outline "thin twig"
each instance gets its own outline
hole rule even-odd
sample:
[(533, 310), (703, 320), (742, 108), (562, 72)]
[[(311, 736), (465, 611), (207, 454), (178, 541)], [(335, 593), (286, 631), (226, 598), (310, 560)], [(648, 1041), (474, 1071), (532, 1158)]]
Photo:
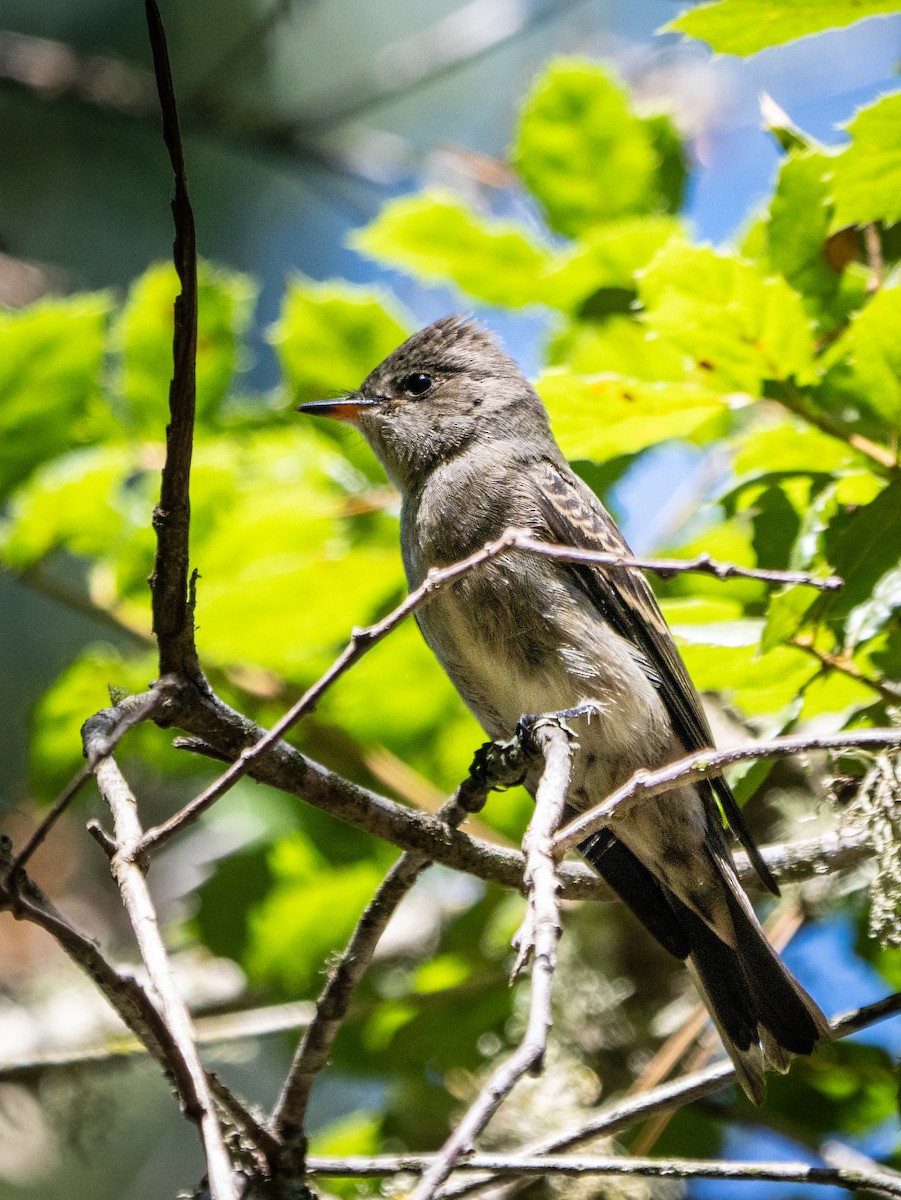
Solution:
[(806, 572), (746, 567), (733, 563), (715, 560), (708, 554), (702, 553), (692, 559), (669, 559), (637, 557), (616, 552), (596, 551), (543, 542), (527, 534), (520, 534), (513, 543), (516, 548), (566, 562), (593, 564), (620, 569), (635, 569), (650, 572), (665, 579), (681, 573), (695, 573), (712, 575), (720, 580), (736, 578), (752, 579), (775, 584), (790, 584), (806, 586), (825, 591), (834, 591), (842, 588), (845, 582), (837, 576), (819, 577)]
[[(121, 893), (162, 1019), (171, 1033), (171, 1049), (177, 1056), (187, 1088), (183, 1096), (184, 1114), (198, 1125), (203, 1142), (212, 1200), (237, 1200), (238, 1193), (233, 1177), (233, 1171), (208, 1078), (198, 1053), (190, 1014), (176, 987), (145, 877), (132, 851), (142, 836), (135, 800), (113, 757), (103, 757), (97, 764), (95, 772), (99, 788), (112, 813), (117, 849), (111, 860), (111, 868)], [(95, 738), (102, 743), (105, 723), (94, 718), (84, 728), (85, 747), (90, 759), (95, 753)]]
[[(526, 1145), (519, 1151), (524, 1155), (534, 1157), (553, 1154), (579, 1146), (601, 1137), (611, 1137), (659, 1113), (672, 1111), (735, 1083), (735, 1071), (731, 1061), (723, 1060), (708, 1067), (667, 1082), (643, 1094), (616, 1100), (598, 1109), (579, 1127)], [(830, 1041), (837, 1040), (901, 1013), (901, 992), (896, 992), (876, 1002), (838, 1015), (830, 1021)], [(441, 1200), (457, 1200), (476, 1193), (493, 1184), (492, 1177), (455, 1182), (440, 1192)]]
[(899, 462), (896, 453), (843, 425), (820, 409), (794, 384), (783, 382), (778, 389), (778, 393), (768, 396), (788, 410), (822, 432), (841, 441), (885, 471), (895, 474), (899, 471)]
[(901, 706), (901, 686), (890, 680), (880, 680), (861, 671), (848, 655), (827, 652), (818, 648), (811, 636), (798, 634), (789, 640), (789, 644), (810, 655), (824, 667), (838, 672), (870, 688), (888, 704), (894, 706)]
[(365, 654), (437, 592), (488, 561), (517, 550), (570, 562), (592, 563), (619, 569), (639, 569), (653, 571), (665, 577), (681, 572), (699, 572), (725, 579), (733, 577), (752, 578), (782, 583), (801, 583), (827, 590), (842, 587), (842, 581), (835, 577), (820, 579), (801, 573), (763, 570), (714, 561), (707, 554), (688, 561), (674, 559), (658, 560), (637, 558), (620, 554), (586, 550), (540, 542), (524, 531), (510, 528), (498, 538), (459, 562), (430, 570), (425, 580), (382, 620), (367, 627), (355, 629), (346, 647), (327, 670), (283, 716), (271, 729), (252, 745), (244, 747), (232, 765), (203, 792), (167, 821), (147, 831), (137, 852), (145, 854), (157, 848), (177, 833), (195, 822), (203, 812), (224, 795), (290, 729), (303, 717), (314, 711), (323, 694)]
[(560, 855), (600, 829), (623, 816), (624, 810), (637, 800), (666, 793), (688, 780), (705, 779), (721, 773), (724, 767), (746, 760), (785, 756), (814, 751), (839, 751), (855, 748), (893, 747), (901, 745), (901, 729), (880, 729), (852, 730), (838, 734), (818, 736), (792, 735), (718, 751), (712, 749), (694, 753), (656, 770), (640, 770), (625, 784), (599, 804), (581, 814), (564, 828), (555, 838), (555, 852)]
[[(353, 993), (370, 965), (375, 949), (397, 907), (419, 876), (434, 860), (422, 851), (406, 851), (392, 867), (367, 907), (316, 1003), (316, 1012), (299, 1045), (271, 1121), (275, 1134), (298, 1165), (305, 1151), (303, 1129), (310, 1093), (316, 1076), (325, 1066), (336, 1035), (346, 1015)], [(438, 811), (437, 819), (450, 828), (455, 828), (470, 814), (481, 809), (492, 787), (513, 785), (521, 777), (522, 765), (513, 755), (491, 754), (491, 744), (476, 756), (468, 777)]]
[[(670, 1179), (718, 1179), (734, 1181), (783, 1182), (837, 1187), (850, 1192), (865, 1190), (893, 1198), (901, 1198), (901, 1178), (894, 1173), (846, 1167), (812, 1166), (806, 1163), (778, 1162), (723, 1162), (674, 1158), (663, 1159), (603, 1156), (543, 1157), (479, 1154), (458, 1165), (459, 1170), (470, 1172), (490, 1171), (498, 1177), (550, 1176), (575, 1177), (636, 1177)], [(349, 1178), (379, 1177), (407, 1173), (426, 1173), (435, 1161), (432, 1156), (382, 1155), (378, 1156), (337, 1158), (311, 1157), (307, 1166), (311, 1174)]]
[(93, 747), (93, 757), (77, 772), (59, 795), (11, 865), (7, 882), (14, 882), (17, 872), (23, 869), (33, 854), (42, 843), (53, 826), (95, 770), (99, 760), (110, 754), (127, 731), (152, 715), (165, 698), (169, 681), (164, 678), (158, 681), (154, 689), (137, 697), (130, 697), (128, 702), (117, 707), (119, 715), (109, 733)]
[[(123, 1034), (117, 1030), (109, 1033), (105, 1040), (48, 1052), (34, 1052), (28, 1055), (10, 1056), (0, 1059), (0, 1081), (29, 1081), (46, 1072), (65, 1071), (84, 1066), (99, 1068), (125, 1066), (133, 1060), (146, 1058), (149, 1049), (139, 1038)], [(314, 1007), (310, 1002), (300, 1001), (194, 1017), (197, 1045), (219, 1045), (307, 1029), (314, 1014)]]
[(161, 673), (178, 672), (195, 679), (201, 675), (194, 642), (193, 617), (188, 595), (190, 502), (190, 473), (192, 456), (196, 389), (197, 310), (198, 301), (196, 239), (193, 213), (189, 197), (178, 115), (164, 30), (156, 0), (145, 0), (146, 17), (163, 125), (163, 133), (173, 172), (175, 189), (171, 207), (175, 229), (173, 259), (182, 289), (174, 302), (173, 374), (169, 392), (170, 420), (166, 430), (166, 458), (162, 471), (160, 498), (152, 517), (158, 545), (151, 577), (153, 628), (158, 640)]
[(531, 735), (544, 757), (544, 767), (535, 797), (535, 812), (524, 841), (529, 905), (520, 935), (517, 968), (533, 954), (529, 1010), (522, 1041), (514, 1053), (495, 1070), (440, 1151), (429, 1164), (411, 1200), (431, 1200), (464, 1155), (471, 1153), (476, 1139), (519, 1080), (528, 1073), (541, 1071), (551, 1022), (551, 993), (560, 928), (557, 898), (558, 887), (552, 851), (553, 834), (562, 817), (568, 793), (572, 766), (571, 734), (559, 720), (544, 717), (531, 728)]

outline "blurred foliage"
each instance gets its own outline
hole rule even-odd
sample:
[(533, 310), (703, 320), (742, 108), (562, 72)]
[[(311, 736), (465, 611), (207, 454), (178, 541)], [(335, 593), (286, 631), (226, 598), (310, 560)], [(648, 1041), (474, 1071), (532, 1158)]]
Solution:
[[(688, 162), (669, 118), (636, 114), (622, 84), (593, 62), (553, 62), (525, 100), (512, 160), (545, 228), (490, 216), (445, 193), (395, 199), (353, 243), (380, 263), (456, 289), (463, 305), (530, 306), (547, 317), (546, 364), (538, 382), (563, 448), (590, 481), (616, 481), (646, 467), (661, 442), (690, 443), (700, 460), (661, 551), (846, 577), (839, 595), (682, 575), (658, 587), (694, 680), (753, 730), (786, 733), (813, 719), (830, 730), (892, 722), (890, 681), (901, 670), (901, 481), (896, 456), (901, 415), (901, 275), (897, 259), (899, 96), (885, 97), (854, 118), (847, 147), (826, 152), (799, 130), (786, 138), (775, 189), (736, 250), (695, 245), (677, 216)], [(295, 403), (351, 388), (409, 332), (409, 321), (390, 297), (339, 282), (290, 281), (271, 339), (284, 380), (273, 396), (249, 396), (241, 374), (256, 290), (249, 278), (202, 265), (191, 557), (199, 572), (199, 655), (221, 693), (259, 720), (270, 720), (333, 660), (352, 628), (382, 616), (403, 596), (395, 497), (359, 436), (293, 416)], [(5, 566), (35, 587), (77, 572), (83, 597), (144, 647), (132, 654), (92, 646), (58, 680), (34, 713), (34, 790), (47, 800), (80, 762), (79, 723), (106, 702), (107, 684), (139, 690), (152, 676), (148, 587), (154, 541), (149, 522), (163, 449), (175, 279), (170, 267), (151, 266), (120, 307), (111, 295), (75, 296), (0, 315), (0, 555)], [(428, 883), (402, 909), (387, 950), (365, 980), (333, 1056), (336, 1068), (381, 1082), (382, 1111), (356, 1113), (321, 1135), (317, 1149), (368, 1152), (386, 1144), (421, 1147), (442, 1138), (448, 1119), (479, 1071), (515, 1037), (514, 999), (503, 983), (520, 902), (490, 887)], [(245, 847), (212, 867), (190, 924), (194, 937), (241, 964), (258, 996), (315, 996), (329, 955), (341, 946), (395, 852), (321, 814), (301, 809), (263, 823)], [(335, 687), (296, 737), (305, 750), (353, 778), (424, 806), (458, 782), (482, 736), (410, 624), (386, 641)], [(574, 957), (561, 988), (585, 1019), (570, 1045), (606, 1085), (627, 1086), (662, 1037), (651, 1021), (684, 979), (614, 907), (571, 914)], [(832, 1132), (861, 1137), (892, 1115), (895, 1089), (885, 1054), (851, 1042), (829, 1048), (776, 1084), (764, 1116), (808, 1145)], [(740, 53), (897, 5), (780, 3), (763, 22), (757, 2), (728, 0), (691, 11), (673, 26)], [(707, 1154), (721, 1139), (721, 1118), (748, 1113), (728, 1097), (704, 1112), (679, 1115), (665, 1139)], [(130, 735), (128, 756), (172, 780), (192, 781), (197, 767), (145, 727)], [(763, 763), (736, 773), (740, 796), (771, 815), (786, 782)], [(493, 797), (483, 817), (505, 837), (519, 837), (530, 803), (517, 792)], [(889, 986), (901, 976), (896, 950), (868, 950)]]

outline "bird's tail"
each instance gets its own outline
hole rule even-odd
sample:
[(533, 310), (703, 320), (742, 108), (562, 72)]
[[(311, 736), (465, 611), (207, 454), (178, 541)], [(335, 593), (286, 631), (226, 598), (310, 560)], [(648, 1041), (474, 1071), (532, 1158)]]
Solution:
[(766, 1068), (786, 1071), (792, 1054), (809, 1054), (830, 1029), (820, 1009), (789, 972), (767, 940), (729, 865), (718, 863), (734, 931), (734, 947), (726, 943), (697, 915), (652, 874), (623, 843), (605, 829), (585, 842), (579, 849), (666, 949), (686, 961), (701, 996), (735, 1066), (737, 1077), (748, 1097), (758, 1104), (764, 1099)]
[(749, 1097), (758, 1105), (764, 1100), (766, 1068), (786, 1071), (792, 1054), (810, 1054), (829, 1029), (827, 1021), (817, 1005), (794, 978), (769, 943), (754, 915), (748, 913), (727, 888), (736, 937), (736, 949), (725, 944), (697, 915), (672, 894), (669, 900), (686, 934), (691, 949), (686, 963), (734, 1064), (739, 1081)]

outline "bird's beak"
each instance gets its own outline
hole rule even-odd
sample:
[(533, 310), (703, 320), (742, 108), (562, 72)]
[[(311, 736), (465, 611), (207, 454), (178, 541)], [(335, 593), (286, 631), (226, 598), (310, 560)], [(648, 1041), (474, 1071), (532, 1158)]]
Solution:
[(361, 414), (365, 409), (375, 406), (378, 400), (365, 398), (358, 392), (350, 395), (332, 400), (322, 400), (305, 403), (298, 406), (297, 411), (316, 416), (327, 417), (347, 422), (351, 424), (356, 424)]

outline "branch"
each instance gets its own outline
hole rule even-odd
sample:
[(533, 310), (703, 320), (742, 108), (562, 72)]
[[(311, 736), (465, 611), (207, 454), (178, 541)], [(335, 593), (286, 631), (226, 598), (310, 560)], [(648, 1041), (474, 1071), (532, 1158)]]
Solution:
[[(537, 1157), (479, 1154), (460, 1164), (458, 1169), (467, 1172), (492, 1171), (496, 1176), (508, 1178), (556, 1176), (569, 1177), (636, 1177), (670, 1179), (712, 1179), (801, 1183), (837, 1187), (850, 1192), (871, 1191), (883, 1196), (901, 1199), (901, 1176), (889, 1171), (867, 1171), (859, 1168), (814, 1166), (804, 1163), (730, 1162), (684, 1159), (627, 1158), (606, 1156)], [(403, 1173), (425, 1173), (435, 1160), (430, 1156), (381, 1155), (364, 1158), (311, 1158), (308, 1165), (311, 1174), (341, 1177), (376, 1177)]]
[(33, 854), (42, 843), (52, 827), (94, 772), (100, 760), (111, 754), (122, 736), (130, 729), (153, 714), (165, 697), (170, 681), (165, 678), (157, 681), (155, 688), (137, 697), (131, 697), (116, 707), (117, 716), (108, 733), (97, 740), (92, 756), (79, 770), (61, 792), (22, 849), (13, 861), (6, 878), (6, 883), (15, 887), (15, 877), (25, 866)]
[(653, 571), (664, 576), (685, 572), (710, 573), (722, 579), (737, 576), (783, 583), (801, 583), (828, 590), (843, 586), (837, 576), (820, 579), (802, 573), (764, 570), (717, 562), (704, 554), (691, 561), (641, 559), (623, 554), (584, 550), (540, 542), (522, 530), (508, 528), (501, 536), (464, 559), (445, 567), (431, 569), (422, 584), (412, 592), (384, 619), (365, 628), (355, 629), (345, 649), (328, 669), (282, 717), (275, 725), (251, 746), (244, 746), (231, 766), (212, 784), (165, 823), (148, 830), (137, 852), (144, 854), (156, 849), (177, 833), (195, 822), (203, 812), (224, 795), (290, 729), (303, 717), (314, 711), (323, 694), (370, 649), (381, 641), (418, 608), (440, 590), (486, 562), (517, 550), (571, 562), (592, 563), (620, 569), (639, 569)]
[(778, 394), (769, 394), (768, 397), (822, 432), (843, 442), (878, 466), (882, 471), (895, 474), (900, 470), (896, 453), (845, 426), (818, 408), (801, 390), (791, 383), (783, 383), (778, 390)]
[(568, 562), (593, 564), (621, 569), (636, 569), (651, 572), (665, 579), (684, 573), (709, 574), (721, 580), (733, 578), (746, 578), (777, 584), (791, 584), (807, 586), (824, 591), (835, 591), (843, 587), (844, 581), (837, 576), (817, 577), (811, 573), (747, 567), (712, 559), (709, 554), (703, 553), (692, 559), (679, 559), (641, 558), (616, 552), (596, 551), (542, 542), (525, 533), (520, 533), (513, 541), (514, 547), (543, 556)]
[[(288, 793), (353, 826), (406, 850), (421, 851), (442, 865), (521, 892), (525, 860), (520, 853), (449, 828), (430, 814), (402, 806), (331, 771), (284, 742), (279, 742), (255, 762), (250, 777)], [(185, 730), (228, 760), (238, 758), (243, 747), (257, 743), (266, 731), (224, 703), (216, 694), (203, 695), (186, 684), (169, 696), (165, 710), (167, 720)], [(868, 856), (867, 848), (856, 837), (845, 851), (829, 838), (799, 843), (803, 857), (794, 858), (788, 846), (761, 850), (764, 855), (775, 853), (777, 863), (790, 860), (790, 878), (795, 881), (821, 874), (824, 854), (832, 871)], [(562, 863), (557, 871), (562, 885), (561, 896), (567, 900), (612, 900), (614, 894), (598, 875), (582, 863)], [(742, 882), (754, 887), (756, 877), (742, 854), (735, 855)]]
[(166, 430), (166, 458), (162, 471), (160, 498), (152, 518), (158, 541), (151, 581), (153, 628), (158, 640), (161, 673), (182, 672), (197, 680), (201, 675), (194, 642), (193, 615), (188, 596), (190, 500), (190, 484), (196, 389), (197, 306), (198, 302), (195, 226), (188, 190), (180, 131), (165, 35), (156, 0), (144, 0), (164, 135), (173, 171), (175, 188), (171, 207), (175, 229), (173, 259), (182, 288), (174, 303), (173, 374), (169, 392), (170, 421)]
[[(299, 1001), (194, 1017), (197, 1045), (219, 1045), (306, 1029), (314, 1014), (314, 1006), (308, 1002)], [(149, 1050), (140, 1038), (120, 1034), (117, 1029), (106, 1042), (93, 1041), (89, 1044), (67, 1049), (16, 1057), (11, 1056), (0, 1060), (0, 1081), (28, 1081), (47, 1071), (66, 1070), (79, 1066), (104, 1067), (121, 1065), (134, 1058), (144, 1058)]]
[[(726, 1060), (665, 1083), (642, 1094), (612, 1102), (600, 1108), (579, 1128), (528, 1144), (519, 1151), (528, 1156), (550, 1155), (590, 1142), (599, 1137), (611, 1137), (657, 1114), (672, 1111), (703, 1097), (719, 1091), (735, 1082), (735, 1071), (730, 1061)], [(837, 1040), (868, 1027), (901, 1012), (901, 992), (896, 992), (874, 1003), (839, 1015), (830, 1021), (830, 1041)], [(478, 1192), (494, 1183), (492, 1177), (484, 1177), (453, 1184), (440, 1193), (442, 1200), (456, 1200)]]
[[(185, 1115), (199, 1126), (204, 1146), (212, 1200), (238, 1200), (232, 1168), (208, 1079), (197, 1050), (190, 1015), (176, 988), (143, 871), (135, 861), (133, 849), (143, 836), (135, 800), (113, 757), (100, 757), (95, 772), (99, 788), (113, 815), (115, 834), (114, 852), (111, 857), (111, 869), (118, 885), (135, 934), (162, 1019), (171, 1034), (169, 1050), (175, 1054), (170, 1066), (177, 1064), (183, 1087), (182, 1098)], [(88, 759), (97, 755), (97, 747), (106, 744), (105, 720), (95, 717), (86, 723), (83, 733)]]
[(813, 751), (901, 746), (901, 729), (869, 729), (848, 731), (840, 734), (819, 736), (792, 735), (720, 751), (701, 750), (656, 770), (640, 770), (625, 784), (599, 804), (581, 814), (564, 828), (555, 838), (555, 851), (559, 856), (593, 833), (621, 818), (624, 810), (643, 797), (651, 797), (671, 791), (687, 780), (701, 780), (720, 774), (724, 767), (746, 760), (785, 756)]
[(544, 758), (544, 767), (535, 797), (535, 812), (525, 837), (528, 908), (520, 933), (516, 971), (534, 953), (528, 1018), (522, 1041), (516, 1051), (494, 1071), (437, 1156), (429, 1164), (411, 1200), (431, 1200), (463, 1156), (470, 1153), (478, 1136), (524, 1074), (541, 1072), (548, 1034), (551, 1024), (551, 993), (560, 928), (557, 895), (558, 886), (552, 852), (553, 834), (563, 816), (570, 782), (572, 763), (571, 735), (559, 719), (543, 716), (530, 729), (531, 736)]
[[(364, 912), (345, 949), (316, 1003), (316, 1013), (299, 1046), (273, 1115), (272, 1124), (280, 1141), (298, 1151), (296, 1159), (301, 1160), (305, 1151), (303, 1127), (310, 1094), (315, 1077), (325, 1066), (336, 1035), (346, 1015), (353, 993), (368, 968), (377, 945), (397, 907), (420, 875), (434, 860), (421, 851), (406, 851), (393, 866)], [(468, 777), (440, 809), (436, 819), (454, 829), (469, 815), (482, 807), (490, 791), (497, 786), (511, 786), (522, 778), (522, 754), (516, 755), (506, 746), (499, 754), (491, 742), (476, 755)], [(295, 1163), (302, 1171), (302, 1162)]]
[(883, 680), (867, 675), (859, 669), (850, 657), (844, 654), (835, 654), (819, 649), (811, 636), (798, 634), (789, 639), (789, 644), (810, 655), (824, 667), (838, 672), (870, 688), (879, 695), (886, 704), (893, 706), (901, 705), (901, 686), (890, 680)]

